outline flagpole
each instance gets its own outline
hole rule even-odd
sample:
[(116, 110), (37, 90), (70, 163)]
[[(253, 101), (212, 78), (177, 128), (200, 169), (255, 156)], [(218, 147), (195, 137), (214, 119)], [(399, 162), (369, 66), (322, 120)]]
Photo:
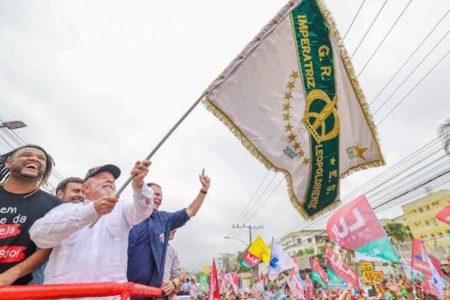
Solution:
[[(206, 94), (208, 92), (206, 91), (202, 93), (202, 94), (191, 106), (182, 116), (175, 124), (166, 134), (156, 146), (144, 159), (145, 160), (149, 160), (159, 149), (170, 136), (178, 127), (192, 111), (202, 100)], [(116, 192), (115, 197), (119, 198), (121, 194), (132, 180), (135, 176), (131, 175)], [(100, 218), (100, 216), (99, 216), (96, 221), (92, 223), (89, 227), (90, 228), (91, 228), (97, 223)]]
[[(185, 119), (192, 111), (201, 101), (204, 97), (206, 93), (206, 90), (192, 105), (183, 115), (176, 123), (166, 134), (162, 139), (156, 146), (144, 159), (145, 160), (149, 160), (159, 149), (170, 136)], [(119, 198), (120, 195), (131, 181), (133, 180), (133, 176), (131, 175), (117, 191), (115, 196)]]

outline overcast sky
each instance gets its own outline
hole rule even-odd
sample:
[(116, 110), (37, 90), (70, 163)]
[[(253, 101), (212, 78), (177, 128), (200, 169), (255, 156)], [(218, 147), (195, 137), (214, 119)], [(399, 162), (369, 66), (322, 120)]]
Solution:
[[(287, 1), (283, 0), (259, 1), (255, 0), (131, 1), (31, 1), (1, 0), (0, 5), (0, 115), (3, 120), (21, 120), (29, 125), (19, 133), (27, 141), (41, 145), (54, 156), (57, 170), (64, 176), (83, 176), (90, 167), (106, 163), (118, 164), (124, 173), (118, 184), (123, 182), (134, 161), (144, 158), (204, 90)], [(306, 224), (288, 203), (285, 182), (281, 183), (269, 199), (264, 201), (282, 178), (280, 174), (270, 173), (238, 142), (228, 129), (202, 106), (198, 106), (155, 155), (148, 179), (162, 184), (164, 196), (162, 209), (171, 211), (187, 206), (201, 187), (197, 176), (204, 167), (212, 180), (211, 189), (199, 214), (179, 231), (174, 243), (179, 252), (183, 267), (199, 269), (220, 253), (242, 250), (245, 246), (237, 241), (224, 240), (223, 236), (230, 235), (247, 242), (249, 232), (230, 228), (266, 176), (260, 194), (267, 186), (267, 192), (256, 205), (262, 207), (250, 218), (241, 218), (240, 223), (265, 226), (256, 232), (269, 241), (272, 236), (279, 237), (292, 227)], [(450, 94), (449, 83), (450, 59), (447, 55), (422, 83), (377, 127), (388, 168), (437, 136), (437, 127), (450, 117)], [(449, 0), (413, 1), (359, 78), (366, 97), (370, 102), (436, 23), (450, 8)], [(359, 72), (409, 0), (389, 1), (353, 58), (354, 68)], [(450, 38), (446, 36), (415, 72), (374, 117), (377, 124), (450, 49)], [(373, 113), (426, 54), (450, 29), (450, 19), (448, 15), (395, 80), (374, 103)], [(344, 42), (351, 55), (385, 0), (367, 1)], [(343, 37), (362, 1), (358, 0), (325, 0)], [(341, 191), (344, 196), (382, 171), (385, 167), (356, 173), (342, 181)], [(287, 206), (280, 217), (272, 218), (270, 212), (281, 205)], [(0, 141), (2, 153), (9, 148)]]

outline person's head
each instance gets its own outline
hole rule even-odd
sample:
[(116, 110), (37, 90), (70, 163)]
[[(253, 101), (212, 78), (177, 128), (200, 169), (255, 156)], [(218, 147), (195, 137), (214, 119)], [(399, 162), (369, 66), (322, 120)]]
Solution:
[(113, 196), (116, 190), (115, 181), (121, 174), (120, 170), (117, 166), (110, 164), (102, 166), (96, 167), (89, 170), (84, 178), (83, 191), (85, 198), (93, 201), (98, 199), (104, 196)]
[(59, 183), (56, 189), (56, 196), (64, 202), (79, 202), (84, 200), (83, 187), (82, 187), (84, 182), (81, 178), (75, 177), (70, 177), (65, 179)]
[(161, 186), (155, 183), (151, 182), (146, 185), (153, 189), (154, 194), (153, 198), (154, 206), (154, 210), (158, 210), (162, 202), (162, 190)]
[(35, 145), (24, 145), (0, 156), (0, 183), (9, 179), (9, 178), (17, 182), (32, 183), (36, 185), (35, 188), (38, 188), (46, 183), (51, 173), (54, 162), (52, 158), (42, 147)]

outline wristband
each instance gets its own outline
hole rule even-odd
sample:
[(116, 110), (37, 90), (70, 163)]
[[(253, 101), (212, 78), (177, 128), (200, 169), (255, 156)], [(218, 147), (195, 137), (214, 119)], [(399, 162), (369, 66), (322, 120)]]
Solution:
[(205, 194), (207, 194), (207, 191), (201, 189), (200, 192), (200, 193)]
[(172, 284), (174, 285), (174, 289), (178, 288), (177, 287), (177, 286), (173, 280), (171, 280)]

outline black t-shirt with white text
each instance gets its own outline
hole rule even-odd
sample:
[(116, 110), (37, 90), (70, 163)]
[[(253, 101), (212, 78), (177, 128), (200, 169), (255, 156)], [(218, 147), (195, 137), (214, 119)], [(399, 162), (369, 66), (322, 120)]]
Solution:
[[(61, 203), (59, 199), (52, 195), (44, 191), (40, 190), (32, 194), (14, 194), (7, 191), (2, 187), (0, 187), (0, 273), (4, 272), (27, 258), (36, 251), (37, 247), (30, 238), (29, 231), (34, 222), (45, 215), (49, 211)], [(16, 280), (13, 285), (27, 284), (33, 278), (30, 274)]]

